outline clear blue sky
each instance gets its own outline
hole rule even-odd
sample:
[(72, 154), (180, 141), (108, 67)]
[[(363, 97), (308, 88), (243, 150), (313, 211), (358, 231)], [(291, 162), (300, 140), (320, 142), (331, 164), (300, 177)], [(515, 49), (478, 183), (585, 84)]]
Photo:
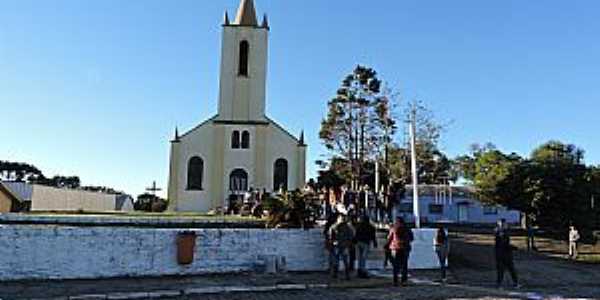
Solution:
[[(318, 159), (323, 150), (318, 139), (319, 124), (326, 111), (326, 102), (335, 92), (341, 78), (358, 63), (374, 67), (384, 79), (407, 99), (421, 98), (441, 119), (453, 122), (443, 139), (442, 148), (452, 156), (466, 152), (471, 143), (492, 141), (502, 149), (527, 155), (533, 147), (549, 139), (558, 139), (577, 144), (587, 150), (587, 163), (600, 164), (600, 145), (598, 118), (600, 108), (600, 2), (594, 0), (502, 1), (456, 0), (451, 1), (405, 0), (366, 1), (362, 0), (256, 0), (259, 13), (268, 12), (271, 26), (268, 96), (268, 113), (295, 134), (304, 128), (309, 145), (309, 176), (315, 173), (314, 160)], [(216, 112), (222, 14), (226, 8), (233, 16), (239, 0), (200, 1), (196, 0), (87, 0), (0, 0), (0, 159), (34, 163), (47, 174), (80, 175), (84, 184), (107, 185), (134, 194), (139, 193), (154, 180), (166, 189), (170, 139), (177, 124), (183, 132)]]

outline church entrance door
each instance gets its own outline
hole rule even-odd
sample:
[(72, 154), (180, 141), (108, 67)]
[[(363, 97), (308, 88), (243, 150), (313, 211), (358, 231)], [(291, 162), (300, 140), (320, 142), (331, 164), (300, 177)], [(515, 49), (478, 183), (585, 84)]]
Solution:
[(248, 191), (248, 174), (245, 170), (241, 169), (236, 169), (231, 172), (230, 177), (230, 191), (236, 194), (243, 193), (247, 191)]

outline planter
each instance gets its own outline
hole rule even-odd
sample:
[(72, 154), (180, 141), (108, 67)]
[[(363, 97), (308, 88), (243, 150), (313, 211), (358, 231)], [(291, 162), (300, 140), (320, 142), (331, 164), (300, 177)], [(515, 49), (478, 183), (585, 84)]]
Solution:
[(180, 265), (187, 265), (192, 264), (194, 260), (194, 256), (196, 240), (197, 236), (195, 232), (182, 232), (178, 233), (177, 238), (177, 260)]

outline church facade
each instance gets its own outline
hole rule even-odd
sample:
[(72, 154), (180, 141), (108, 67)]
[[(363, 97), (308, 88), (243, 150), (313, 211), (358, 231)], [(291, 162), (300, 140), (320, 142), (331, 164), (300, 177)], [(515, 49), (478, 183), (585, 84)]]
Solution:
[(220, 90), (217, 115), (205, 121), (196, 127), (180, 136), (176, 129), (175, 137), (171, 142), (170, 165), (168, 191), (170, 210), (177, 211), (206, 212), (219, 207), (225, 207), (230, 195), (241, 194), (250, 189), (273, 191), (281, 189), (293, 190), (304, 186), (305, 182), (306, 147), (302, 132), (298, 138), (291, 134), (266, 115), (266, 81), (267, 75), (269, 26), (266, 15), (259, 26), (253, 0), (242, 0), (235, 19), (231, 22), (226, 12), (223, 25), (220, 76)]

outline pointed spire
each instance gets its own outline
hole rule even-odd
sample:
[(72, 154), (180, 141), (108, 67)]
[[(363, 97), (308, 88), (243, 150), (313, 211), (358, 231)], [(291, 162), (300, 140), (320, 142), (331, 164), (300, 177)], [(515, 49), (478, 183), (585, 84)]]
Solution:
[(241, 0), (241, 2), (237, 14), (234, 24), (244, 26), (258, 26), (257, 15), (256, 17), (256, 12), (253, 0)]
[(227, 10), (226, 12), (225, 10), (224, 17), (224, 21), (223, 25), (227, 26), (230, 25), (230, 20), (228, 14)]
[(304, 139), (304, 130), (302, 130), (300, 134), (299, 140), (299, 144), (300, 146), (304, 146), (306, 145)]
[(263, 17), (263, 19), (261, 27), (268, 29), (270, 28), (269, 25), (267, 14), (265, 13)]
[(176, 143), (180, 142), (180, 138), (178, 130), (178, 128), (176, 125), (175, 131), (175, 135), (173, 140), (171, 141), (175, 143)]

